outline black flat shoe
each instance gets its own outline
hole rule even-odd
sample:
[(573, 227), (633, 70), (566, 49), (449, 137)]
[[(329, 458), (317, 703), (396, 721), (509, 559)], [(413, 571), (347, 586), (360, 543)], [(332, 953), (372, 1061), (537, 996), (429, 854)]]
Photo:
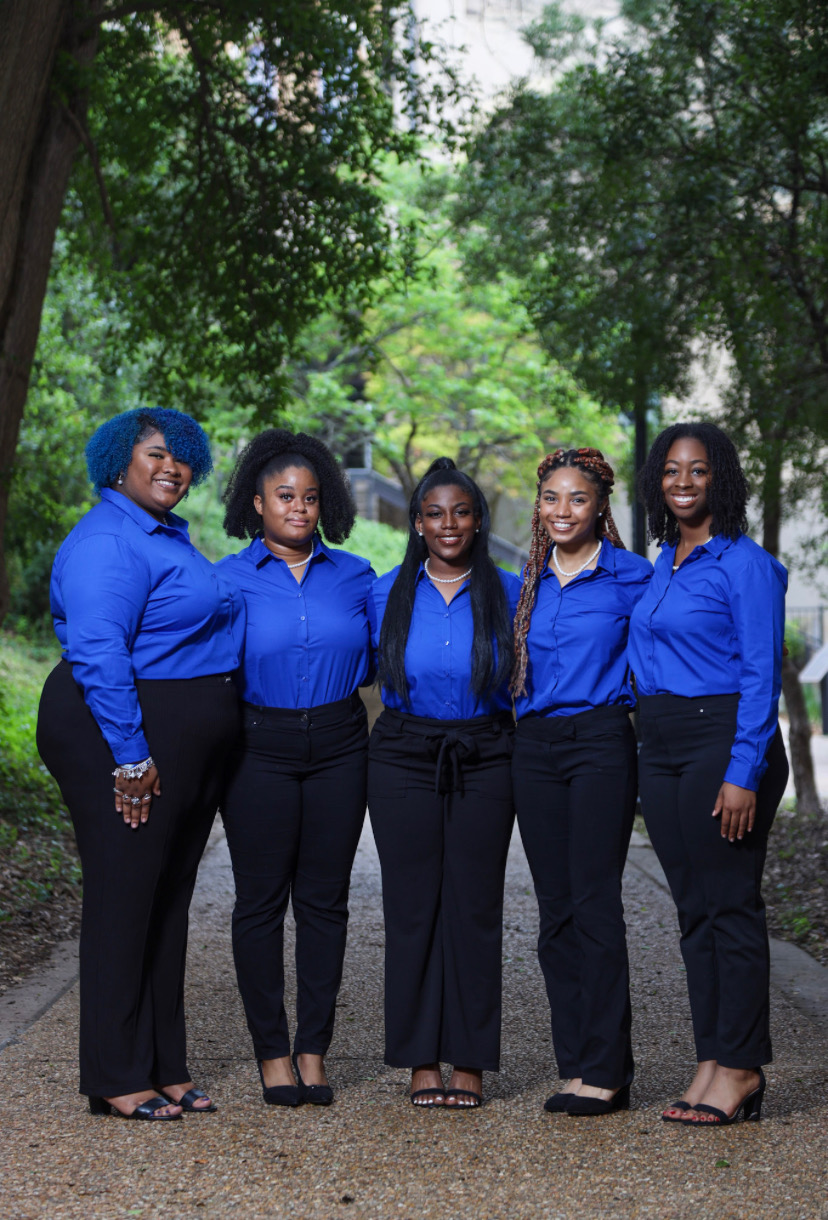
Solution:
[(573, 1093), (562, 1092), (558, 1091), (547, 1099), (544, 1104), (544, 1110), (551, 1113), (560, 1113), (567, 1112), (569, 1104), (577, 1095)]
[(298, 1083), (298, 1088), (300, 1100), (309, 1104), (326, 1106), (332, 1104), (334, 1097), (333, 1090), (330, 1085), (312, 1084), (308, 1085), (304, 1083), (298, 1063), (298, 1054), (294, 1051), (292, 1059)]
[(129, 1119), (149, 1121), (172, 1121), (181, 1120), (181, 1113), (173, 1115), (157, 1113), (162, 1109), (177, 1104), (162, 1096), (157, 1096), (150, 1098), (136, 1106), (130, 1114), (124, 1114), (104, 1098), (96, 1096), (88, 1096), (90, 1114), (97, 1116), (114, 1116)]
[(566, 1107), (567, 1114), (571, 1116), (597, 1116), (606, 1115), (615, 1111), (629, 1109), (630, 1085), (625, 1085), (617, 1091), (610, 1100), (606, 1100), (578, 1094), (573, 1096), (572, 1100)]
[(712, 1115), (711, 1120), (702, 1120), (691, 1117), (687, 1117), (681, 1120), (683, 1124), (695, 1128), (720, 1126), (734, 1124), (743, 1115), (745, 1121), (760, 1121), (762, 1104), (766, 1086), (766, 1081), (763, 1071), (759, 1069), (760, 1082), (759, 1086), (739, 1103), (733, 1115), (729, 1115), (725, 1112), (715, 1107), (702, 1103), (690, 1108), (695, 1112)]
[(197, 1100), (209, 1099), (209, 1095), (199, 1088), (193, 1087), (184, 1094), (177, 1102), (163, 1090), (159, 1090), (161, 1097), (166, 1097), (171, 1104), (180, 1105), (185, 1112), (198, 1114), (205, 1113), (213, 1113), (217, 1111), (217, 1107), (213, 1102), (208, 1106), (197, 1106), (193, 1103)]
[(299, 1088), (295, 1085), (267, 1086), (264, 1080), (261, 1060), (257, 1060), (257, 1064), (262, 1086), (263, 1099), (266, 1104), (294, 1108), (299, 1106), (302, 1102)]

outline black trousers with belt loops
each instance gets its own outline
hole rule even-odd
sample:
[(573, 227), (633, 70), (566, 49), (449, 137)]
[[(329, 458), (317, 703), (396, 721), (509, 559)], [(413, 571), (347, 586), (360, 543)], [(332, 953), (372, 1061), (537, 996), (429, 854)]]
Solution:
[(560, 1076), (566, 1079), (581, 1078), (588, 1085), (609, 1089), (622, 1087), (633, 1079), (629, 971), (622, 894), (622, 876), (634, 818), (636, 787), (636, 747), (627, 707), (594, 708), (571, 716), (529, 717), (518, 721), (512, 771), (516, 810), (521, 836), (534, 881), (540, 916), (538, 954), (550, 1007), (552, 1035)]
[(307, 709), (283, 709), (243, 705), (243, 737), (222, 807), (236, 890), (231, 930), (237, 978), (257, 1059), (282, 1058), (290, 1053), (288, 1022), (284, 1002), (283, 928), (288, 901), (292, 900), (296, 929), (297, 1019), (294, 1052), (325, 1055), (331, 1041), (346, 946), (350, 876), (366, 809), (367, 716), (358, 692), (343, 700)]
[(740, 841), (722, 839), (720, 820), (711, 816), (729, 762), (735, 734), (739, 695), (704, 696), (700, 699), (658, 694), (639, 700), (642, 743), (639, 762), (642, 809), (650, 838), (668, 880), (677, 909), (698, 1061), (714, 1060), (725, 1068), (748, 1069), (770, 1062), (772, 1053), (769, 1025), (769, 947), (761, 883), (769, 832), (787, 782), (788, 764), (779, 728), (766, 753), (768, 766), (757, 791), (755, 828)]
[(369, 744), (368, 806), (381, 865), (386, 934), (386, 1063), (409, 1068), (438, 1061), (475, 1069), (498, 1071), (500, 1049), (503, 891), (506, 861), (513, 823), (510, 766), (513, 732), (511, 715), (452, 722), (410, 716), (386, 709), (375, 724)]
[(148, 822), (133, 831), (114, 810), (113, 755), (65, 660), (60, 662), (43, 687), (36, 740), (42, 759), (58, 783), (73, 822), (83, 873), (83, 904), (80, 949), (80, 1093), (113, 1097), (188, 1081), (184, 1011), (184, 982), (189, 908), (199, 864), (215, 816), (226, 757), (238, 736), (238, 698), (229, 675), (136, 682), (146, 738), (158, 769), (163, 794), (153, 798)]

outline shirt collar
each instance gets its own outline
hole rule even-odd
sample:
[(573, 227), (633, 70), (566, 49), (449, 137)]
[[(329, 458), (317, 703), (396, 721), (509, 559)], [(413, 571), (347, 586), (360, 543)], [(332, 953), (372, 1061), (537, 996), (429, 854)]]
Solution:
[(174, 513), (168, 511), (166, 521), (162, 522), (147, 512), (125, 495), (110, 488), (103, 488), (100, 493), (101, 499), (121, 510), (149, 534), (165, 527), (188, 536), (188, 522)]
[[(269, 560), (276, 561), (277, 557), (273, 555), (267, 547), (261, 535), (257, 535), (251, 543), (248, 549), (252, 561), (257, 568), (261, 567)], [(314, 539), (314, 551), (311, 563), (321, 559), (328, 560), (336, 565), (340, 562), (337, 552), (328, 547), (317, 534)]]
[[(717, 559), (734, 544), (734, 540), (722, 534), (712, 536), (707, 542), (695, 548), (691, 555), (697, 552), (706, 552)], [(675, 543), (665, 542), (661, 544), (662, 550), (669, 557), (672, 564), (679, 541)]]

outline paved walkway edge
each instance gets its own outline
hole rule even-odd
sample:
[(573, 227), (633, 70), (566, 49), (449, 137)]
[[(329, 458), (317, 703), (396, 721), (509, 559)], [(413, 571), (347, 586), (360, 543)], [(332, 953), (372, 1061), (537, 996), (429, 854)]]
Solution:
[[(0, 1053), (14, 1042), (43, 1016), (77, 981), (79, 970), (79, 938), (56, 944), (47, 964), (23, 982), (7, 990), (0, 998)], [(211, 831), (202, 861), (224, 837), (222, 822), (217, 818)]]
[[(812, 1020), (821, 1024), (828, 1024), (828, 970), (801, 948), (788, 942), (770, 937), (771, 985), (779, 989), (795, 1007)], [(628, 855), (627, 863), (642, 872), (669, 893), (669, 888), (666, 878), (653, 849), (642, 835), (634, 832)]]

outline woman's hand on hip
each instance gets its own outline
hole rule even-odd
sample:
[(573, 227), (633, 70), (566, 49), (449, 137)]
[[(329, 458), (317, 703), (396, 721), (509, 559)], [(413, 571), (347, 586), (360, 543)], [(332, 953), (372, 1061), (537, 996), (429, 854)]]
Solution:
[(721, 817), (721, 836), (732, 842), (736, 839), (742, 839), (746, 833), (752, 831), (754, 825), (756, 808), (756, 792), (725, 781), (719, 791), (713, 813), (713, 817)]
[(120, 776), (116, 777), (114, 791), (116, 812), (122, 816), (125, 823), (135, 830), (142, 823), (147, 823), (153, 796), (161, 796), (161, 784), (157, 769), (153, 764), (140, 778), (130, 780)]

